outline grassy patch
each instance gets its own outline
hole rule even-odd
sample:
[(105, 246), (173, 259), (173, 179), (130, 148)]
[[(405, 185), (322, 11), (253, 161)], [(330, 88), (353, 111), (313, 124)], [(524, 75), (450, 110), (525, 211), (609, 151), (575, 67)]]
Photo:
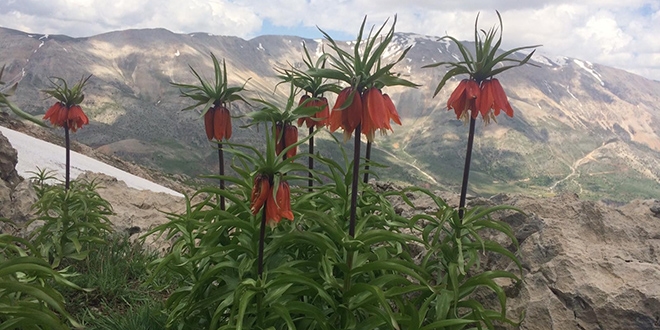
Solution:
[(82, 291), (64, 287), (59, 288), (66, 299), (68, 311), (88, 329), (163, 329), (166, 317), (161, 312), (167, 293), (155, 288), (165, 283), (158, 278), (152, 286), (145, 285), (148, 275), (147, 268), (148, 264), (158, 258), (156, 254), (147, 250), (140, 244), (131, 242), (126, 235), (116, 235), (111, 238), (107, 245), (91, 251), (87, 260), (71, 262), (67, 265), (71, 271), (78, 274), (69, 280), (80, 286), (91, 290)]

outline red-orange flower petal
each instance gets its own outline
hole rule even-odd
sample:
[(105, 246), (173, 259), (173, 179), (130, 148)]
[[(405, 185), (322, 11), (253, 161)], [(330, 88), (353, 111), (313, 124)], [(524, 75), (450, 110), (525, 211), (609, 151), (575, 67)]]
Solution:
[(329, 125), (330, 111), (328, 103), (327, 98), (321, 96), (317, 102), (317, 105), (322, 109), (313, 116), (318, 120), (315, 123), (316, 127), (323, 127)]
[(294, 216), (291, 210), (290, 195), (290, 190), (289, 186), (287, 182), (280, 182), (279, 188), (276, 194), (276, 200), (279, 211), (279, 215), (283, 218), (290, 219), (288, 220), (293, 220)]
[(270, 192), (267, 199), (265, 203), (266, 222), (269, 226), (273, 227), (281, 221), (281, 216), (275, 199), (273, 196), (272, 192)]
[(214, 136), (216, 140), (221, 141), (224, 139), (228, 140), (231, 135), (231, 117), (227, 108), (223, 106), (216, 106), (213, 117), (213, 130)]
[(492, 86), (494, 94), (494, 112), (495, 116), (499, 115), (500, 110), (503, 110), (509, 117), (513, 117), (513, 110), (509, 102), (505, 92), (502, 87), (498, 79), (492, 79)]
[[(484, 80), (481, 84), (481, 88), (480, 92), (479, 97), (476, 101), (478, 112), (481, 113), (483, 119), (488, 121), (490, 118), (490, 112), (494, 105), (495, 100), (493, 90), (492, 80)], [(477, 111), (473, 111), (472, 115), (475, 119)]]
[[(340, 127), (344, 130), (344, 135), (349, 138), (357, 126), (361, 124), (363, 109), (362, 95), (357, 91), (353, 93), (353, 88), (347, 87), (339, 93), (338, 97), (330, 117), (330, 127), (331, 131), (334, 131)], [(352, 92), (353, 96), (350, 104), (347, 103), (350, 98)]]
[(205, 130), (207, 138), (210, 142), (214, 137), (214, 114), (215, 110), (212, 106), (212, 108), (208, 109), (204, 116), (204, 122)]
[[(311, 107), (315, 106), (314, 104), (315, 100), (306, 101), (310, 99), (309, 95), (306, 94), (301, 96), (298, 106), (302, 106), (304, 103), (306, 107)], [(309, 117), (302, 117), (298, 119), (297, 123), (298, 127), (303, 125), (303, 123), (308, 127), (314, 127), (314, 120)]]
[(271, 193), (270, 184), (270, 180), (269, 176), (262, 174), (257, 174), (254, 179), (253, 186), (251, 194), (251, 203), (250, 208), (253, 215), (256, 215), (261, 209), (264, 203), (268, 197)]
[(387, 129), (391, 130), (390, 121), (390, 116), (389, 111), (386, 107), (382, 93), (379, 89), (374, 87), (367, 90), (364, 95), (364, 109), (362, 119), (362, 125), (363, 132), (367, 137), (368, 141), (373, 141), (375, 131), (379, 130), (383, 131)]
[(225, 134), (224, 138), (228, 141), (231, 137), (232, 133), (231, 116), (228, 109), (226, 107), (222, 107), (221, 111), (221, 115), (225, 118), (223, 120), (225, 123)]
[(390, 115), (390, 119), (399, 125), (402, 125), (402, 123), (398, 113), (394, 104), (388, 94), (383, 94), (383, 97), (385, 105), (388, 110)]
[[(284, 149), (298, 142), (298, 131), (297, 127), (289, 124), (284, 124)], [(287, 158), (295, 156), (297, 152), (297, 146), (288, 150), (286, 154)]]
[(74, 132), (78, 129), (85, 125), (89, 123), (88, 117), (84, 113), (81, 107), (77, 105), (74, 105), (69, 108), (67, 112), (67, 124), (70, 129)]
[(64, 106), (61, 102), (57, 102), (54, 104), (48, 109), (43, 118), (45, 120), (49, 120), (53, 126), (63, 126), (63, 123), (60, 123), (59, 120), (60, 116), (60, 112), (63, 111)]
[(480, 91), (479, 86), (475, 80), (469, 79), (463, 79), (452, 93), (447, 103), (447, 108), (455, 111), (458, 119), (466, 115), (468, 111), (472, 111), (472, 116), (476, 118), (477, 114), (476, 105), (476, 100), (479, 96)]

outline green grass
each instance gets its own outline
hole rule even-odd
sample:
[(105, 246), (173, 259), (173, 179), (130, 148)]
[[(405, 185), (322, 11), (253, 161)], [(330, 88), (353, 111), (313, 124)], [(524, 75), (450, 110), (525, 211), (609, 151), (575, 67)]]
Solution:
[(67, 309), (80, 323), (84, 324), (86, 329), (163, 329), (166, 316), (163, 312), (163, 303), (168, 293), (155, 288), (168, 285), (161, 279), (157, 277), (153, 285), (145, 285), (148, 276), (147, 265), (157, 258), (156, 254), (146, 249), (140, 244), (131, 242), (126, 235), (116, 235), (111, 238), (108, 244), (92, 251), (87, 260), (71, 262), (66, 266), (77, 275), (69, 279), (80, 286), (91, 290), (82, 291), (64, 287), (59, 288), (65, 297)]

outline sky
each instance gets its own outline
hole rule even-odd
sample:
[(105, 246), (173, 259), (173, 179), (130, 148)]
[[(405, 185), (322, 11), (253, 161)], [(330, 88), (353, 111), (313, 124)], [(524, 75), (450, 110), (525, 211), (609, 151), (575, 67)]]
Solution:
[(47, 0), (0, 0), (0, 26), (33, 33), (63, 34), (74, 37), (82, 37), (124, 29), (161, 27), (177, 33), (205, 32), (218, 35), (231, 35), (247, 39), (266, 34), (282, 34), (313, 38), (322, 38), (317, 26), (327, 32), (336, 40), (353, 40), (366, 14), (368, 26), (379, 25), (397, 15), (396, 31), (435, 36), (450, 35), (460, 40), (472, 40), (475, 17), (480, 14), (480, 28), (488, 29), (497, 22), (496, 9), (501, 13), (504, 24), (503, 47), (507, 49), (523, 46), (542, 44), (537, 52), (549, 56), (566, 56), (624, 69), (651, 79), (660, 80), (660, 0), (491, 0), (283, 0)]

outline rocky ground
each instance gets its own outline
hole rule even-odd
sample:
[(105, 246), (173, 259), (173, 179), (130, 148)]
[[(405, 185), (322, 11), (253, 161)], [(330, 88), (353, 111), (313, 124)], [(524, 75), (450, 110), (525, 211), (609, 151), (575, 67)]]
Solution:
[[(602, 329), (641, 330), (660, 329), (660, 200), (637, 200), (619, 207), (609, 206), (599, 202), (581, 200), (577, 195), (568, 194), (547, 198), (538, 198), (514, 195), (497, 195), (489, 199), (475, 198), (470, 200), (470, 205), (511, 205), (523, 210), (524, 214), (508, 211), (499, 213), (497, 217), (511, 225), (520, 244), (520, 257), (524, 265), (525, 283), (522, 288), (506, 290), (510, 297), (508, 308), (511, 318), (526, 312), (526, 317), (520, 328), (526, 330), (598, 330)], [(97, 174), (85, 174), (89, 178), (95, 177), (103, 187), (98, 193), (112, 204), (116, 214), (111, 219), (117, 229), (136, 234), (168, 220), (163, 212), (178, 212), (185, 205), (181, 198), (166, 194), (132, 189), (116, 179)], [(20, 223), (29, 217), (30, 206), (36, 197), (29, 183), (15, 173), (16, 153), (4, 137), (0, 134), (0, 217), (8, 218)], [(403, 213), (428, 212), (435, 208), (430, 198), (416, 197), (414, 209), (396, 200), (396, 209)], [(515, 269), (507, 260), (486, 259), (486, 264), (491, 267)], [(458, 197), (453, 194), (437, 192), (451, 205), (458, 205)], [(508, 244), (504, 237), (491, 237)], [(84, 150), (85, 146), (77, 146), (78, 150)], [(148, 172), (146, 178), (154, 178)], [(392, 189), (391, 185), (380, 188)]]
[[(660, 329), (660, 200), (635, 200), (623, 206), (615, 207), (599, 202), (581, 200), (576, 194), (566, 194), (548, 198), (537, 198), (525, 196), (500, 194), (489, 199), (473, 198), (467, 205), (510, 205), (522, 210), (524, 214), (511, 211), (501, 212), (495, 216), (511, 226), (520, 245), (519, 255), (524, 267), (524, 286), (518, 289), (512, 286), (507, 288), (509, 316), (514, 318), (524, 312), (526, 317), (519, 329), (528, 330), (601, 330), (605, 329), (642, 330)], [(414, 209), (399, 201), (394, 201), (397, 209), (403, 213), (434, 212), (435, 204), (427, 197), (416, 197)], [(515, 264), (506, 259), (486, 259), (486, 267), (517, 271)], [(458, 195), (438, 192), (451, 206), (458, 206)], [(505, 245), (510, 245), (510, 241), (503, 235), (491, 237)]]

